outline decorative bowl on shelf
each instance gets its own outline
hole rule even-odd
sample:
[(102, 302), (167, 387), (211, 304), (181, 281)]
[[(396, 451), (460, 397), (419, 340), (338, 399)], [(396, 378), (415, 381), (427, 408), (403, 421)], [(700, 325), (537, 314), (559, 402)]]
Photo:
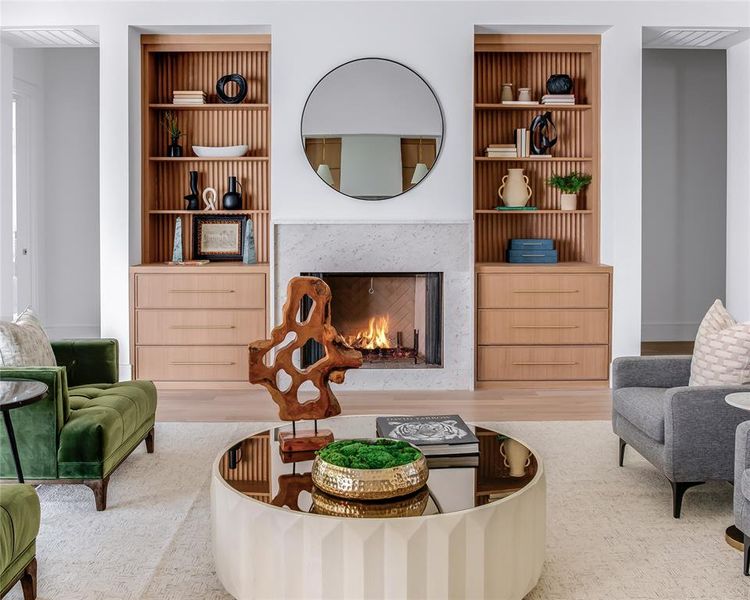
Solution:
[(429, 490), (426, 486), (416, 492), (403, 497), (379, 501), (362, 501), (338, 498), (325, 493), (314, 487), (311, 493), (312, 505), (310, 512), (322, 515), (351, 518), (397, 518), (422, 516), (426, 510), (429, 498)]
[(385, 439), (360, 439), (358, 440), (341, 440), (333, 442), (318, 452), (312, 466), (312, 479), (315, 486), (325, 493), (342, 498), (364, 500), (378, 500), (394, 498), (408, 495), (424, 487), (429, 475), (426, 459), (420, 450), (407, 442)]
[(248, 145), (244, 144), (243, 145), (229, 146), (199, 146), (193, 145), (192, 149), (196, 156), (201, 157), (242, 157), (248, 152)]

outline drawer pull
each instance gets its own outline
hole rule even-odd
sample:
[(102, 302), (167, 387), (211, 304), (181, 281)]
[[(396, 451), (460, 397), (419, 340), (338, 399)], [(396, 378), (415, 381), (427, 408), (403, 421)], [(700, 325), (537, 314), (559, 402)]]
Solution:
[(576, 329), (580, 326), (576, 325), (514, 325), (510, 328), (519, 329)]
[(175, 366), (206, 366), (204, 365), (213, 366), (230, 366), (236, 364), (234, 361), (229, 361), (225, 362), (219, 361), (220, 362), (204, 361), (180, 361), (178, 362), (170, 362), (170, 365)]
[(211, 329), (233, 329), (236, 327), (233, 325), (173, 325), (169, 327), (170, 329), (185, 330)]
[(232, 289), (179, 289), (172, 289), (168, 291), (171, 293), (233, 293), (236, 291)]
[(540, 294), (545, 293), (543, 294), (560, 293), (579, 293), (579, 290), (576, 289), (572, 290), (557, 290), (551, 289), (529, 290), (525, 290), (513, 290), (513, 293), (519, 294), (523, 293), (524, 294)]
[(512, 364), (515, 366), (574, 366), (578, 364), (578, 362), (567, 362), (545, 361), (529, 361), (527, 362), (513, 362)]

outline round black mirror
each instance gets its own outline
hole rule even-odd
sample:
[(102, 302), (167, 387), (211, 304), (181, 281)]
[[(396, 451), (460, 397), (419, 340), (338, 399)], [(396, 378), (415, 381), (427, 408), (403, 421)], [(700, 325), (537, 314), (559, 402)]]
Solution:
[(410, 68), (392, 60), (380, 58), (362, 58), (345, 63), (326, 74), (311, 91), (303, 110), (301, 126), (302, 145), (311, 167), (329, 186), (347, 196), (367, 200), (381, 200), (398, 196), (418, 185), (434, 166), (441, 149), (444, 131), (444, 119), (437, 97), (423, 78)]

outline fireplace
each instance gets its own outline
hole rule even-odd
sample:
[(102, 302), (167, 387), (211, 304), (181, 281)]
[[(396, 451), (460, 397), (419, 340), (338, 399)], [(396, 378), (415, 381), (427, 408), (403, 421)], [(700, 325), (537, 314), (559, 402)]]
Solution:
[[(339, 334), (353, 347), (361, 351), (364, 359), (363, 368), (440, 368), (443, 363), (442, 273), (434, 272), (390, 273), (363, 272), (359, 273), (304, 273), (303, 275), (321, 277), (332, 290), (331, 320)], [(303, 348), (301, 359), (303, 368), (322, 358), (322, 346), (311, 340)], [(303, 301), (300, 317), (305, 318), (311, 306)]]

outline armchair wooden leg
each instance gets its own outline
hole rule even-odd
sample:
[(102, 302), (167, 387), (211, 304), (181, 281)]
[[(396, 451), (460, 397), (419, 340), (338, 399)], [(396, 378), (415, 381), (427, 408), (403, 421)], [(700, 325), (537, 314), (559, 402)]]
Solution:
[(154, 448), (155, 430), (153, 427), (146, 436), (145, 439), (147, 453), (151, 454), (154, 452)]
[(84, 481), (84, 484), (92, 490), (94, 494), (97, 511), (103, 511), (106, 509), (107, 501), (107, 489), (109, 481), (109, 475), (103, 479), (89, 480)]
[(743, 572), (744, 576), (750, 576), (750, 536), (745, 535), (743, 536), (744, 544)]
[(677, 519), (680, 518), (683, 497), (687, 489), (704, 483), (706, 482), (674, 482), (670, 480), (673, 496), (673, 517)]
[(37, 596), (37, 560), (35, 556), (26, 567), (20, 580), (21, 582), (23, 592), (24, 600), (36, 600)]
[(626, 442), (622, 439), (620, 437), (619, 442), (619, 466), (622, 467), (623, 465)]

